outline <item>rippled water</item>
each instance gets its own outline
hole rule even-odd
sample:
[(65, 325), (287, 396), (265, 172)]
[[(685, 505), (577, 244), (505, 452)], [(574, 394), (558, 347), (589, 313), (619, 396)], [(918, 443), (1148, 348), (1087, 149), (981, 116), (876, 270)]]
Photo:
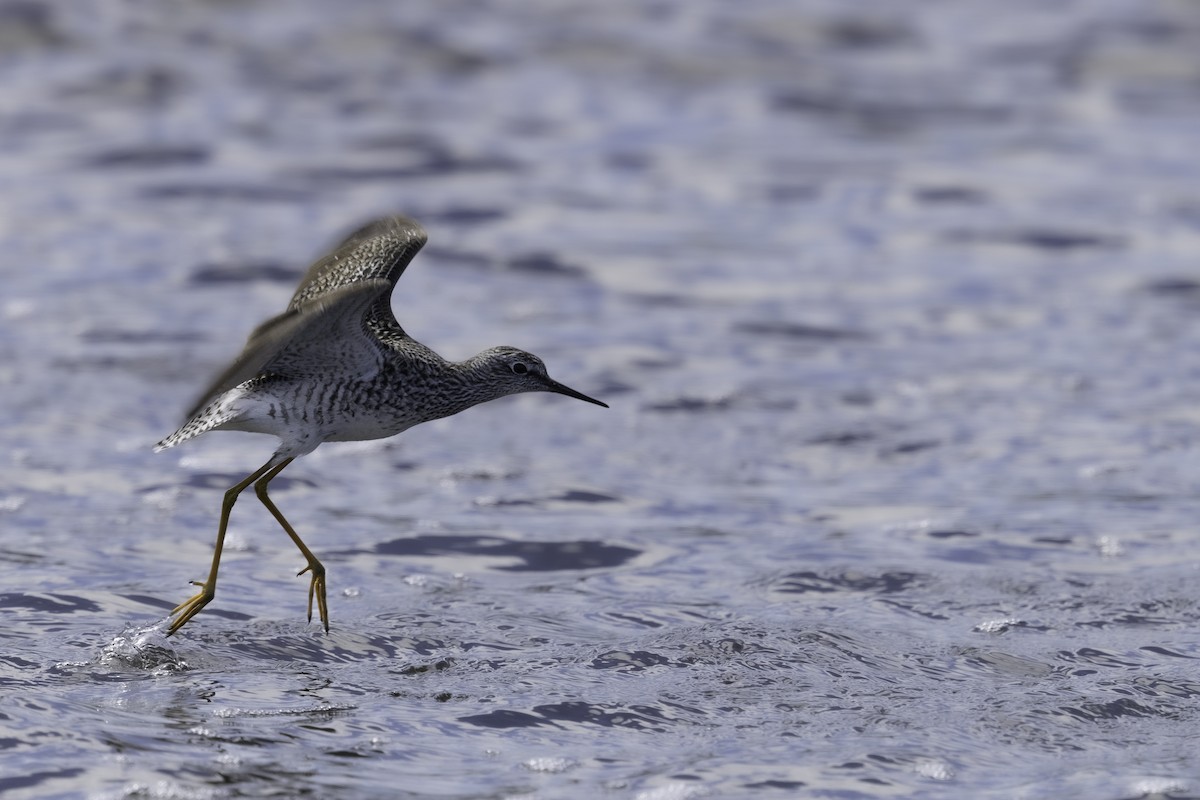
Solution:
[[(4, 288), (0, 302), (0, 794), (7, 798), (446, 797), (945, 797), (1198, 797), (1200, 406), (1200, 7), (1188, 2), (668, 2), (613, 4), (472, 0), (432, 3), (29, 3), (0, 5), (0, 226)], [(323, 446), (273, 483), (278, 503), (330, 569), (332, 633), (305, 622), (302, 559), (253, 497), (235, 508), (217, 599), (176, 638), (163, 637), (165, 616), (207, 569), (221, 493), (268, 458), (270, 438), (219, 433), (157, 456), (149, 450), (258, 322), (282, 309), (308, 260), (365, 219), (397, 211), (422, 220), (432, 240), (400, 283), (395, 310), (408, 331), (452, 359), (504, 342), (539, 353), (559, 380), (611, 403), (609, 411), (551, 396), (511, 397), (381, 442)]]

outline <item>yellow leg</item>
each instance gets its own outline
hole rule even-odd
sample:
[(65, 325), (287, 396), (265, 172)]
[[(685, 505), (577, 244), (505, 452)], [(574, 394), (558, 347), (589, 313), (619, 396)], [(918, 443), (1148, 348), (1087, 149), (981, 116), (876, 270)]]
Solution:
[(329, 621), (326, 592), (326, 571), (322, 564), (308, 548), (269, 497), (267, 492), (269, 482), (294, 459), (288, 458), (264, 474), (260, 472), (255, 485), (256, 495), (293, 541), (307, 561), (307, 566), (296, 574), (300, 575), (311, 571), (311, 578), (308, 597), (307, 619), (311, 622), (314, 595), (316, 599), (320, 620), (327, 634), (329, 630)]
[(249, 486), (272, 470), (270, 461), (245, 479), (229, 489), (224, 496), (214, 554), (208, 578), (203, 582), (192, 582), (201, 587), (201, 591), (172, 610), (171, 615), (179, 615), (168, 628), (166, 635), (171, 637), (214, 598), (217, 578), (224, 540), (230, 514), (239, 494)]

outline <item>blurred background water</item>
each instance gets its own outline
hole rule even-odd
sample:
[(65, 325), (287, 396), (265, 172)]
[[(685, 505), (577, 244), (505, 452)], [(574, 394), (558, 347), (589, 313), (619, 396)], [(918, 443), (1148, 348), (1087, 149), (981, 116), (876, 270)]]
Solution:
[[(907, 1), (759, 0), (350, 2), (11, 0), (0, 5), (0, 707), (0, 794), (7, 798), (446, 797), (924, 797), (1198, 797), (1200, 379), (1200, 5), (1193, 0)], [(331, 635), (305, 622), (300, 556), (253, 498), (235, 509), (218, 598), (176, 638), (163, 638), (163, 619), (208, 567), (221, 492), (267, 459), (274, 439), (219, 433), (157, 456), (150, 450), (259, 321), (282, 310), (305, 265), (341, 235), (376, 215), (399, 212), (421, 220), (431, 241), (401, 281), (394, 307), (405, 329), (451, 359), (503, 342), (539, 353), (557, 379), (611, 403), (609, 412), (550, 396), (511, 397), (381, 442), (324, 446), (275, 481), (275, 499), (330, 570)]]

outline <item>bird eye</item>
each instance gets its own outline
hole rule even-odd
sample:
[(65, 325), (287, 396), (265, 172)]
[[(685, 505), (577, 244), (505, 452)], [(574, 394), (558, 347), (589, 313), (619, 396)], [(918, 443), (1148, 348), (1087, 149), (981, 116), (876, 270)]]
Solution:
[(528, 373), (528, 367), (524, 363), (520, 362), (516, 362), (511, 365), (511, 369), (514, 374), (522, 375)]

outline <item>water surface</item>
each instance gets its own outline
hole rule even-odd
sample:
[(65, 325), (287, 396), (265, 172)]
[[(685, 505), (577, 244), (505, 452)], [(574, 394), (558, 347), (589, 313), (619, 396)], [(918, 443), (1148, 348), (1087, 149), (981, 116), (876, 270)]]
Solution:
[[(0, 794), (11, 798), (442, 797), (839, 797), (1197, 797), (1199, 426), (1200, 16), (1186, 3), (662, 2), (605, 6), (578, 2), (247, 3), (13, 3), (0, 10), (0, 205), (0, 422)], [(608, 411), (552, 396), (511, 397), (381, 442), (323, 446), (274, 482), (276, 501), (330, 570), (331, 634), (305, 622), (302, 559), (252, 496), (236, 506), (216, 601), (173, 639), (163, 637), (165, 615), (207, 570), (221, 494), (270, 456), (270, 438), (219, 433), (156, 456), (150, 449), (259, 321), (282, 310), (307, 261), (367, 218), (401, 211), (422, 220), (432, 240), (402, 280), (393, 305), (407, 331), (452, 359), (504, 342), (541, 354), (555, 378), (612, 404)]]

